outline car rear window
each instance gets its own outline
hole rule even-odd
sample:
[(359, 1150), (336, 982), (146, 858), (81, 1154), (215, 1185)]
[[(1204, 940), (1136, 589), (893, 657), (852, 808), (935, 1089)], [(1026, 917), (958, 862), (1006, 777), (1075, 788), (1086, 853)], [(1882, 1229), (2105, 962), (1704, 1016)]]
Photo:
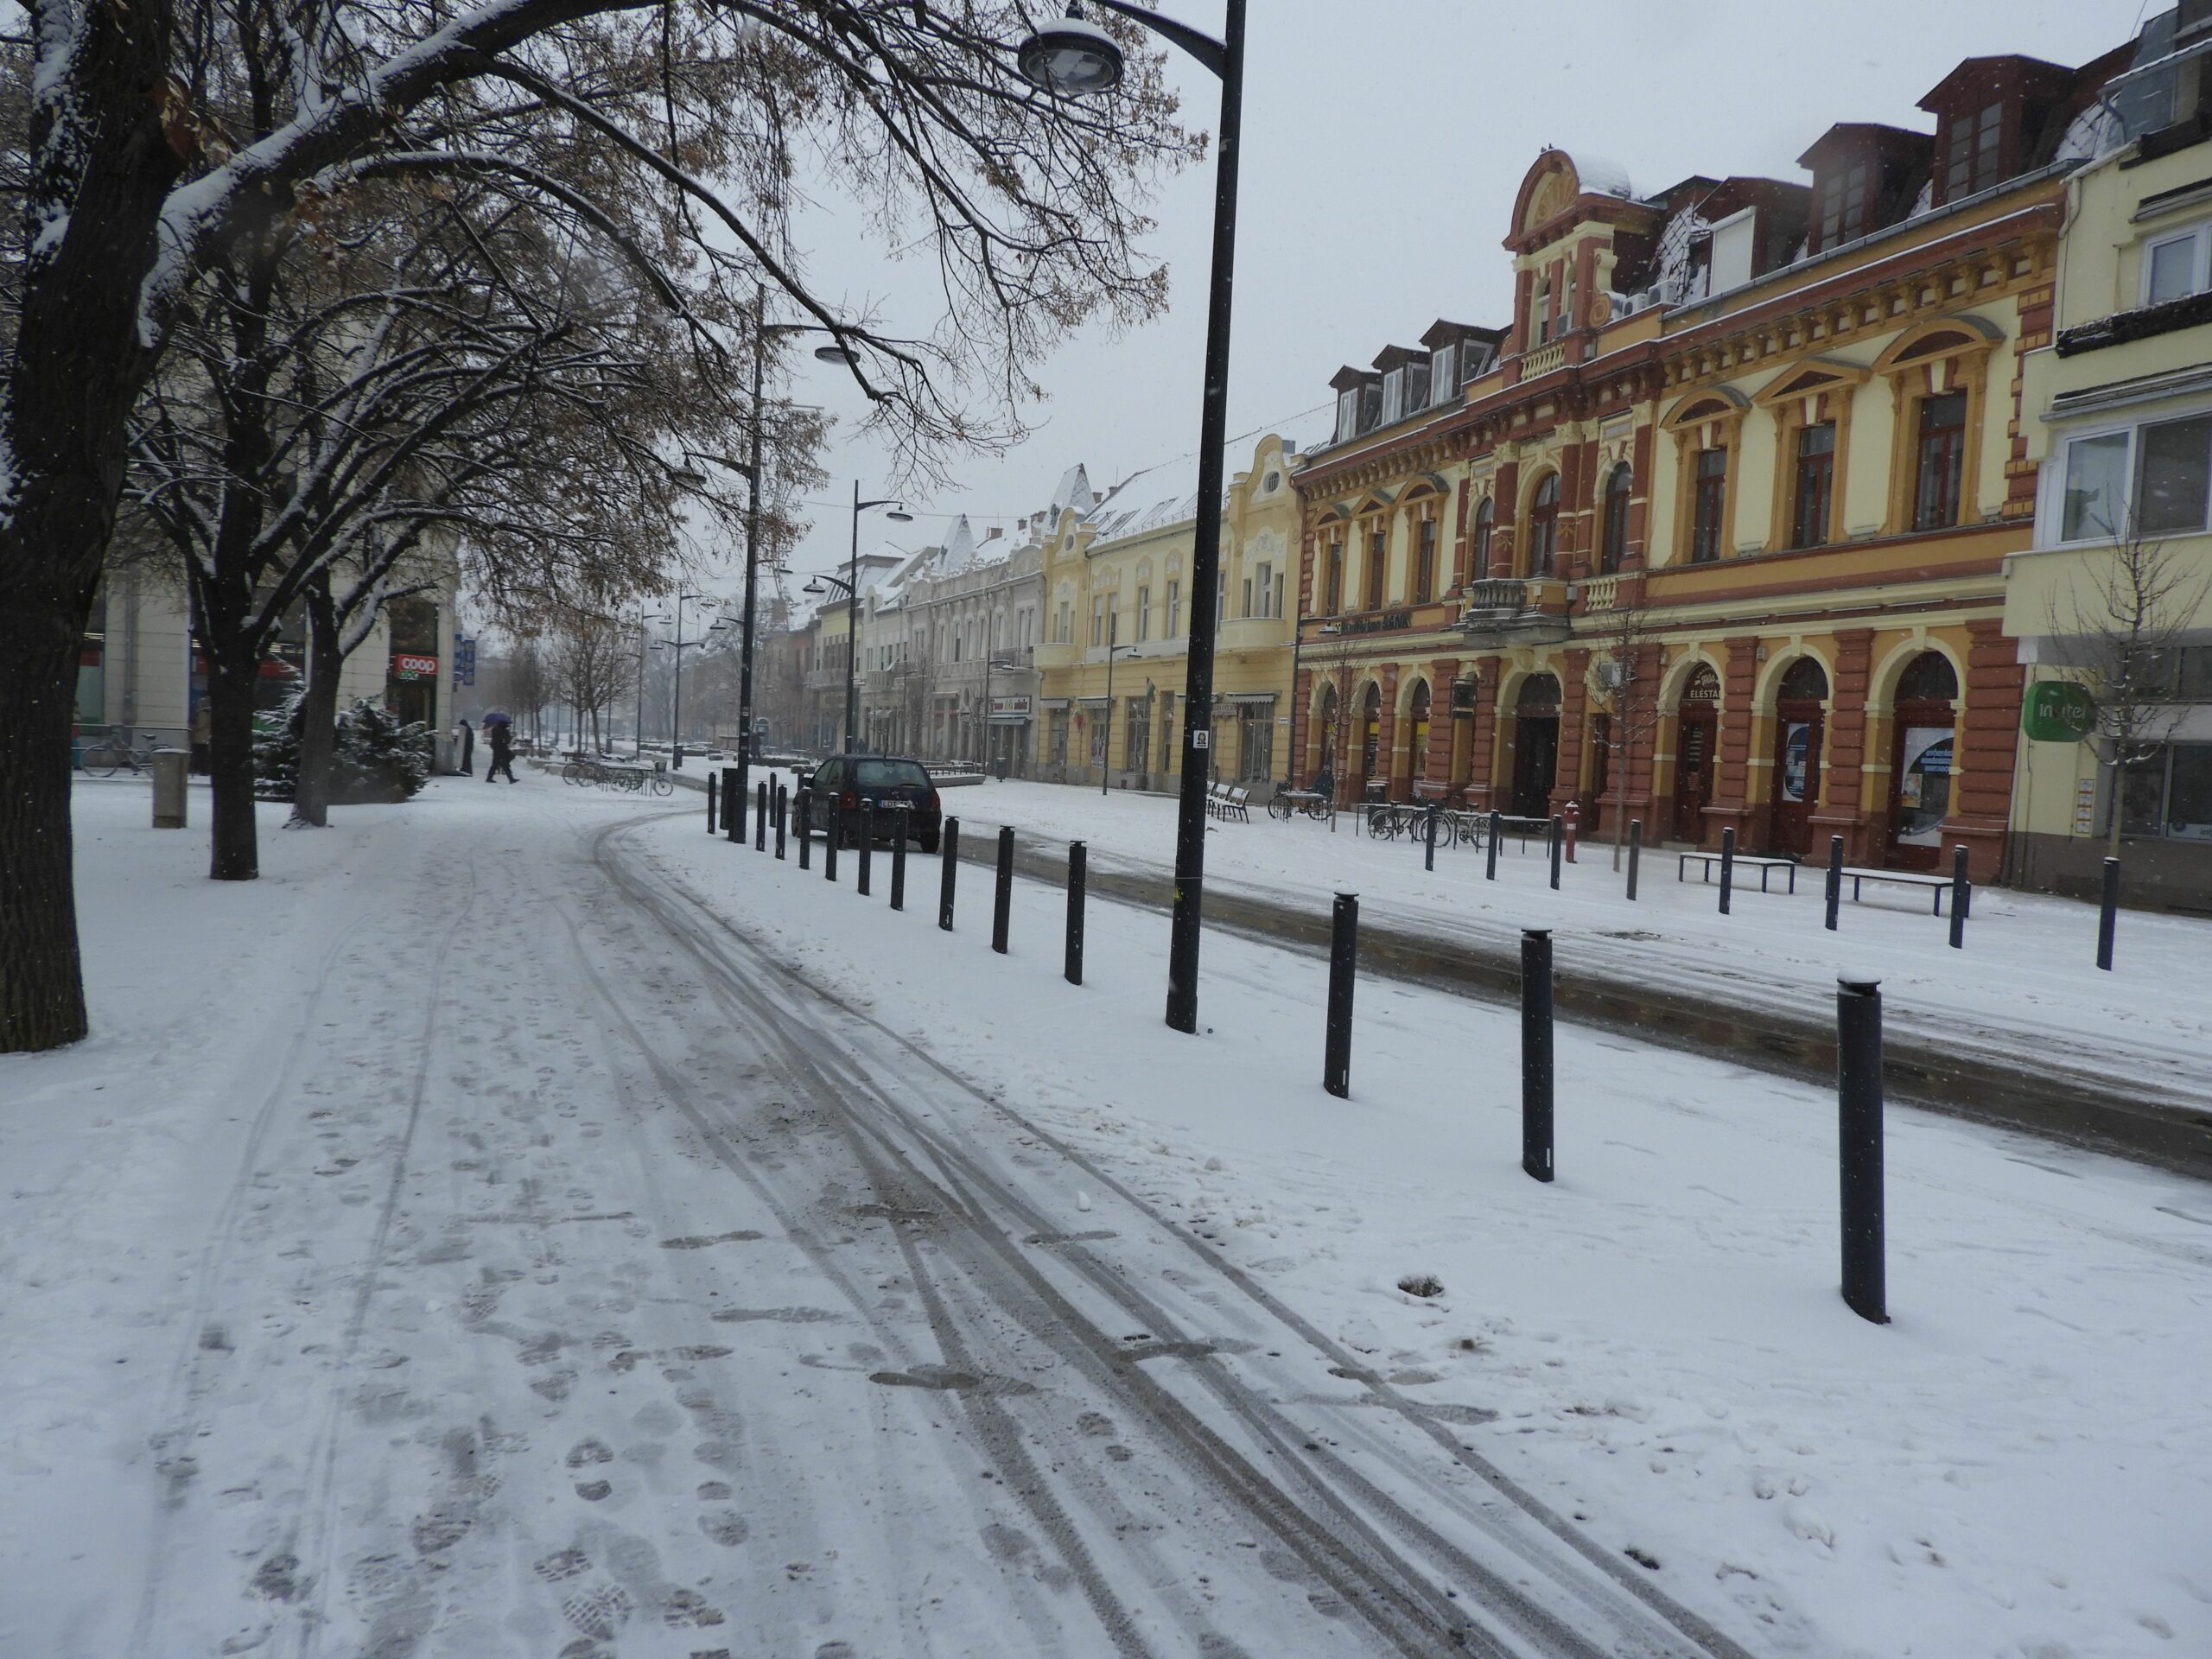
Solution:
[(919, 763), (909, 760), (861, 760), (854, 763), (856, 785), (860, 787), (911, 786), (928, 787), (931, 782), (927, 772)]

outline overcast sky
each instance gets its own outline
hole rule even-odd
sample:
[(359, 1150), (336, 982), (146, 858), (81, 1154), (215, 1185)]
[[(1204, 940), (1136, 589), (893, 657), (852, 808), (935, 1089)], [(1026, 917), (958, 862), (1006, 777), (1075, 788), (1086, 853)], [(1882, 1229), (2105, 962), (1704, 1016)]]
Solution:
[[(1795, 159), (1835, 121), (1870, 121), (1933, 130), (1916, 102), (1963, 57), (2020, 53), (2075, 66), (2120, 42), (2170, 0), (1705, 0), (1689, 6), (1608, 0), (1530, 10), (1475, 0), (1250, 0), (1230, 410), (1231, 432), (1275, 425), (1304, 437), (1326, 426), (1327, 382), (1341, 363), (1365, 364), (1387, 343), (1410, 344), (1436, 318), (1502, 326), (1510, 308), (1508, 257), (1500, 245), (1522, 175), (1546, 145), (1612, 158), (1644, 195), (1691, 175), (1756, 175), (1808, 182)], [(1028, 412), (1037, 432), (1014, 453), (962, 468), (959, 488), (917, 503), (915, 524), (865, 525), (863, 550), (891, 536), (911, 548), (942, 539), (950, 512), (968, 512), (979, 533), (1043, 505), (1065, 468), (1080, 460), (1101, 489), (1133, 471), (1196, 451), (1214, 171), (1211, 157), (1170, 182), (1154, 204), (1151, 251), (1170, 266), (1172, 308), (1154, 324), (1116, 338), (1102, 330), (1077, 339), (1033, 371), (1051, 400)], [(807, 226), (811, 272), (822, 292), (878, 302), (890, 334), (925, 334), (933, 317), (935, 262), (923, 253), (898, 263), (829, 215)], [(884, 495), (886, 457), (866, 442), (833, 442), (826, 461), (834, 477), (792, 568), (836, 568), (849, 546), (851, 480)], [(834, 369), (804, 359), (792, 395), (851, 416), (857, 397)], [(1186, 122), (1211, 130), (1218, 110), (1217, 82), (1173, 54)], [(1220, 26), (1221, 0), (1164, 0), (1163, 10), (1212, 31)]]

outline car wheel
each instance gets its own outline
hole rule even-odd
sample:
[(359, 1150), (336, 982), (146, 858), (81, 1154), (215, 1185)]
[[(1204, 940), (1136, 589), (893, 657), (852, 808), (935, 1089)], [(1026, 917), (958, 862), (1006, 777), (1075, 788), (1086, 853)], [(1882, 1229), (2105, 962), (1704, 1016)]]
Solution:
[(918, 838), (921, 849), (925, 855), (935, 855), (939, 851), (940, 842), (940, 835), (937, 831), (921, 834)]

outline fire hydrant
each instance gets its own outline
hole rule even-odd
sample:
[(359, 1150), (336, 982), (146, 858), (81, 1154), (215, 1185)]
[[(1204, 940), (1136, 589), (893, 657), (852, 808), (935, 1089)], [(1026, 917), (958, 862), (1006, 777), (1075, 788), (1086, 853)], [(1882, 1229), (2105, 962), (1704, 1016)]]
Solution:
[(1580, 810), (1579, 801), (1569, 800), (1565, 809), (1565, 859), (1568, 863), (1575, 862), (1577, 834)]

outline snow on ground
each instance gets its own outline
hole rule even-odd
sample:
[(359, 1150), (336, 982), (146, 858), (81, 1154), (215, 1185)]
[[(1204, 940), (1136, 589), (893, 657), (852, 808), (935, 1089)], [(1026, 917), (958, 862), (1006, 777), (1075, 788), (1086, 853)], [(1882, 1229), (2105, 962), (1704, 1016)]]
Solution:
[[(2212, 1438), (2197, 1397), (2212, 1355), (2212, 1201), (2198, 1184), (1948, 1120), (1891, 1113), (1890, 1327), (1865, 1325), (1836, 1298), (1832, 1099), (1759, 1073), (1562, 1028), (1558, 1183), (1520, 1175), (1510, 1020), (1437, 991), (1363, 983), (1349, 1103), (1319, 1090), (1321, 965), (1255, 942), (1207, 940), (1201, 1039), (1165, 1030), (1162, 918), (1095, 904), (1084, 988), (1060, 981), (1060, 893), (1018, 883), (1010, 957), (988, 950), (988, 877), (964, 867), (958, 931), (934, 927), (935, 861), (915, 860), (905, 915), (853, 888), (705, 835), (697, 800), (610, 797), (524, 769), (521, 787), (442, 779), (407, 807), (347, 809), (328, 832), (265, 835), (261, 882), (206, 882), (204, 834), (149, 831), (143, 788), (78, 790), (80, 886), (97, 1035), (62, 1054), (0, 1058), (0, 1160), (12, 1223), (0, 1247), (0, 1654), (766, 1656), (1428, 1653), (1465, 1621), (1516, 1653), (1746, 1653), (2113, 1659), (2212, 1652)], [(1378, 896), (1408, 855), (1339, 836), (1311, 892), (1351, 869)], [(1258, 823), (1213, 837), (1221, 849), (1323, 830)]]
[[(1493, 884), (1478, 849), (1439, 849), (1434, 872), (1424, 871), (1420, 848), (1358, 834), (1354, 814), (1339, 813), (1334, 831), (1310, 819), (1281, 823), (1256, 810), (1252, 823), (1221, 823), (1207, 838), (1208, 887), (1309, 904), (1324, 915), (1334, 891), (1357, 891), (1364, 921), (1510, 949), (1523, 926), (1551, 927), (1562, 977), (1586, 962), (1611, 976), (1704, 992), (1720, 1006), (1779, 1006), (1826, 1018), (1839, 970), (1881, 977), (1888, 1022), (2002, 1058), (2033, 1051), (2047, 1064), (2106, 1079), (2116, 1074), (2138, 1079), (2148, 1096), (2212, 1109), (2212, 921), (2130, 911), (2120, 915), (2114, 970), (2095, 969), (2096, 908), (2076, 902), (1990, 887), (1974, 893), (1964, 950), (1948, 949), (1948, 920), (1933, 917), (1927, 893), (1867, 886), (1862, 903), (1845, 902), (1837, 934), (1822, 928), (1824, 869), (1802, 869), (1794, 896), (1777, 871), (1763, 893), (1756, 873), (1738, 870), (1731, 916), (1718, 914), (1716, 885), (1679, 880), (1676, 855), (1647, 849), (1636, 904), (1627, 903), (1609, 844), (1584, 842), (1558, 893), (1549, 890), (1542, 842), (1507, 839)], [(1092, 868), (1172, 868), (1175, 802), (1168, 797), (1015, 781), (944, 790), (944, 803), (971, 836), (1010, 823), (1026, 842), (1086, 841)]]
[[(1745, 1070), (1562, 1027), (1559, 1043), (1559, 1180), (1541, 1187), (1519, 1172), (1516, 1017), (1436, 992), (1371, 981), (1360, 986), (1351, 1101), (1319, 1090), (1324, 963), (1217, 935), (1205, 945), (1202, 1043), (1165, 1030), (1164, 920), (1111, 904), (1090, 907), (1084, 988), (1059, 979), (1063, 895), (1017, 882), (1011, 955), (990, 952), (988, 873), (963, 868), (959, 931), (934, 927), (935, 861), (910, 868), (910, 912), (890, 915), (880, 857), (872, 901), (821, 878), (667, 823), (641, 837), (706, 907), (779, 941), (798, 970), (852, 997), (1083, 1149), (1388, 1374), (1501, 1414), (1462, 1438), (1620, 1547), (1656, 1557), (1659, 1580), (1759, 1651), (2093, 1659), (2212, 1651), (2212, 1436), (2195, 1398), (2212, 1348), (2212, 1198), (2200, 1185), (1923, 1113), (1891, 1109), (1888, 1144), (1891, 1327), (1866, 1325), (1837, 1297), (1834, 1095)], [(1338, 836), (1363, 882), (1408, 855)], [(1444, 1281), (1440, 1298), (1409, 1297), (1396, 1281), (1427, 1272)]]

